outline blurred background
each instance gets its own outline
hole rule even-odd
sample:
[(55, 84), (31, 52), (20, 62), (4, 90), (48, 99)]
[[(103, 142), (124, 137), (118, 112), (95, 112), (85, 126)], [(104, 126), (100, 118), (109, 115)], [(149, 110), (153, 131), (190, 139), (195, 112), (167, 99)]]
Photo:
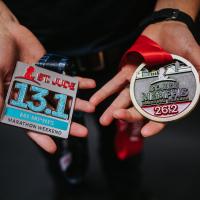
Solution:
[[(38, 148), (26, 135), (21, 129), (8, 126), (1, 124), (0, 129), (1, 136), (0, 143), (0, 200), (48, 200), (75, 199), (73, 200), (84, 199), (90, 200), (110, 199), (105, 178), (101, 168), (101, 164), (98, 155), (98, 130), (93, 124), (93, 119), (91, 115), (87, 115), (86, 120), (90, 130), (89, 139), (89, 144), (90, 160), (89, 167), (84, 185), (76, 191), (67, 193), (56, 199), (55, 194), (55, 184), (51, 175), (48, 170), (47, 163), (43, 154)], [(200, 199), (199, 181), (200, 179), (200, 147), (199, 120), (200, 110), (198, 106), (187, 118), (174, 123), (170, 123), (164, 131), (158, 135), (145, 139), (144, 154), (142, 164), (142, 189), (150, 199), (169, 200), (177, 200)]]
[[(111, 197), (107, 182), (104, 174), (98, 152), (99, 142), (99, 134), (92, 115), (88, 115), (84, 118), (90, 130), (89, 139), (89, 156), (90, 160), (85, 181), (81, 186), (75, 189), (69, 189), (66, 184), (66, 191), (58, 194), (58, 186), (49, 170), (49, 164), (45, 155), (26, 135), (24, 131), (18, 128), (0, 124), (0, 200), (111, 200)], [(144, 150), (141, 166), (142, 176), (142, 183), (141, 192), (143, 197), (132, 200), (181, 200), (200, 199), (199, 181), (200, 179), (200, 143), (199, 124), (200, 108), (199, 106), (187, 117), (179, 121), (168, 124), (167, 128), (161, 133), (155, 136), (145, 139)], [(34, 10), (29, 1), (23, 1), (28, 7), (27, 17), (32, 17), (37, 27), (39, 24), (40, 14), (47, 15), (47, 22), (44, 17), (41, 26), (48, 25), (48, 20), (52, 22), (50, 17), (56, 14), (51, 11), (46, 12), (46, 1), (39, 1), (44, 5), (35, 16)], [(22, 6), (11, 1), (13, 6), (19, 6), (18, 10), (18, 14), (23, 14), (22, 11), (27, 11)], [(75, 38), (79, 38), (80, 32), (76, 31), (71, 35)], [(71, 18), (65, 17), (59, 12), (59, 16), (65, 20), (71, 21)], [(80, 27), (86, 31), (84, 20)], [(98, 28), (102, 27), (90, 16), (91, 21), (94, 20)], [(65, 46), (61, 37), (60, 40), (55, 40), (55, 45), (60, 41)], [(73, 41), (68, 37), (64, 34), (64, 38)], [(141, 6), (144, 7), (143, 1), (140, 1)], [(75, 8), (75, 17), (78, 12)], [(94, 29), (88, 29), (89, 33)], [(72, 22), (76, 28), (77, 24)], [(134, 13), (130, 6), (131, 13)], [(80, 11), (84, 8), (80, 6)], [(87, 32), (88, 38), (91, 36)], [(56, 7), (52, 6), (53, 11)], [(129, 188), (131, 191), (135, 188)], [(75, 32), (78, 36), (74, 36)], [(137, 8), (138, 12), (141, 9)], [(110, 21), (113, 22), (113, 17)], [(121, 12), (121, 5), (119, 9)], [(64, 10), (66, 9), (61, 5)], [(55, 24), (57, 25), (56, 19)]]

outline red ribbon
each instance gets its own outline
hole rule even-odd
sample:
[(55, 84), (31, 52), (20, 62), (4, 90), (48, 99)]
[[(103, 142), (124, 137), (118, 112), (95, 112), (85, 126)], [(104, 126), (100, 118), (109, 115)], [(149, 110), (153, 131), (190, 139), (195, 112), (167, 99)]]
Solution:
[(120, 120), (116, 120), (117, 132), (115, 139), (115, 149), (117, 157), (121, 160), (125, 160), (125, 159), (134, 155), (140, 154), (143, 148), (143, 139), (140, 133), (142, 127), (144, 123), (140, 121), (141, 122), (128, 123), (124, 121)]
[(155, 66), (163, 64), (170, 63), (173, 59), (171, 55), (163, 49), (155, 42), (149, 38), (143, 35), (142, 35), (138, 37), (138, 38), (128, 51), (125, 53), (122, 59), (122, 66), (123, 66), (128, 63), (133, 64), (137, 64), (138, 62), (139, 61), (144, 61), (147, 65), (151, 66)]
[[(136, 65), (139, 63), (144, 62), (149, 66), (156, 66), (169, 63), (173, 60), (172, 56), (163, 49), (155, 42), (149, 38), (143, 35), (142, 35), (138, 37), (138, 38), (128, 51), (126, 52), (122, 58), (121, 66), (123, 67), (127, 64), (132, 64)], [(123, 160), (134, 155), (141, 153), (141, 152), (143, 148), (143, 139), (141, 135), (141, 129), (144, 124), (145, 123), (141, 122), (127, 123), (120, 120), (116, 120), (117, 130), (117, 132), (115, 140), (115, 148), (117, 155), (117, 157), (121, 160)]]

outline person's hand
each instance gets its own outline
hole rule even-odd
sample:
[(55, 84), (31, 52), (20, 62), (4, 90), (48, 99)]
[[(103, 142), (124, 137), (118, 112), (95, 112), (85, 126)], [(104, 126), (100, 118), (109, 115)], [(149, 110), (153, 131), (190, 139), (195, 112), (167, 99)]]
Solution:
[[(100, 123), (105, 126), (109, 125), (114, 119), (120, 119), (129, 122), (133, 122), (139, 120), (144, 120), (144, 117), (139, 113), (136, 110), (132, 105), (129, 92), (129, 86), (130, 80), (137, 66), (131, 65), (125, 65), (121, 70), (116, 76), (107, 83), (98, 91), (91, 97), (90, 102), (96, 106), (108, 97), (115, 93), (120, 93), (117, 97), (112, 103), (106, 110), (103, 114), (100, 119)], [(180, 22), (169, 21), (167, 22), (162, 22), (148, 26), (143, 32), (142, 34), (150, 38), (156, 42), (165, 50), (170, 53), (179, 55), (189, 60), (196, 68), (200, 74), (200, 48), (194, 38), (192, 34), (189, 30), (186, 25)], [(146, 137), (153, 135), (160, 132), (165, 126), (165, 124), (152, 121), (147, 121), (141, 130), (141, 134)]]
[[(6, 94), (6, 90), (8, 87), (17, 61), (21, 61), (25, 63), (29, 63), (30, 64), (35, 63), (45, 54), (45, 50), (41, 44), (33, 34), (26, 28), (20, 24), (14, 17), (11, 13), (7, 12), (5, 16), (0, 16), (0, 114), (2, 111)], [(49, 136), (32, 132), (28, 132), (28, 135), (41, 147), (48, 152), (52, 153), (56, 151), (56, 146), (53, 140)], [(75, 105), (75, 109), (85, 112), (92, 112), (95, 110), (94, 106), (90, 103), (81, 99), (77, 98)], [(70, 132), (70, 134), (76, 136), (83, 137), (87, 135), (87, 128), (77, 123), (72, 122)], [(85, 89), (94, 88), (95, 84), (94, 80), (78, 77), (79, 83), (79, 89)]]

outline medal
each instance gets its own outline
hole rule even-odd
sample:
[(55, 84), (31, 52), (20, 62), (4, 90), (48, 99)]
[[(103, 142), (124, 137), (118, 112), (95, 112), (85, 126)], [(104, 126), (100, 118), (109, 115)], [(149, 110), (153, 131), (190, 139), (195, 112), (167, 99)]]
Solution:
[(187, 115), (196, 105), (198, 101), (199, 97), (199, 77), (197, 72), (194, 66), (190, 62), (185, 59), (181, 57), (176, 55), (172, 55), (173, 60), (171, 63), (159, 66), (159, 68), (152, 68), (145, 64), (144, 63), (139, 66), (133, 75), (131, 80), (130, 89), (130, 93), (132, 101), (136, 109), (145, 117), (151, 120), (159, 122), (166, 122), (176, 120), (181, 118)]
[(15, 126), (51, 135), (57, 136), (63, 138), (67, 138), (69, 133), (72, 116), (74, 108), (75, 100), (78, 87), (78, 81), (76, 78), (50, 71), (43, 68), (18, 62), (13, 75), (9, 88), (1, 118), (1, 122)]

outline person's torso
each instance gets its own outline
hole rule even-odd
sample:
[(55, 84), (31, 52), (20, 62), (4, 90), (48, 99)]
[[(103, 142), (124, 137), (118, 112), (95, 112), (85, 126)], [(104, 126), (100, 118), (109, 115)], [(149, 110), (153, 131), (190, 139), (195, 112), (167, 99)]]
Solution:
[(17, 1), (11, 0), (7, 0), (6, 3), (22, 24), (29, 28), (35, 34), (40, 38), (43, 43), (51, 48), (51, 47), (68, 49), (72, 51), (78, 49), (85, 49), (85, 51), (90, 51), (114, 44), (119, 40), (123, 39), (130, 35), (141, 20), (152, 11), (154, 5), (154, 1), (144, 0), (93, 0), (41, 0), (43, 1), (35, 0), (23, 0)]

